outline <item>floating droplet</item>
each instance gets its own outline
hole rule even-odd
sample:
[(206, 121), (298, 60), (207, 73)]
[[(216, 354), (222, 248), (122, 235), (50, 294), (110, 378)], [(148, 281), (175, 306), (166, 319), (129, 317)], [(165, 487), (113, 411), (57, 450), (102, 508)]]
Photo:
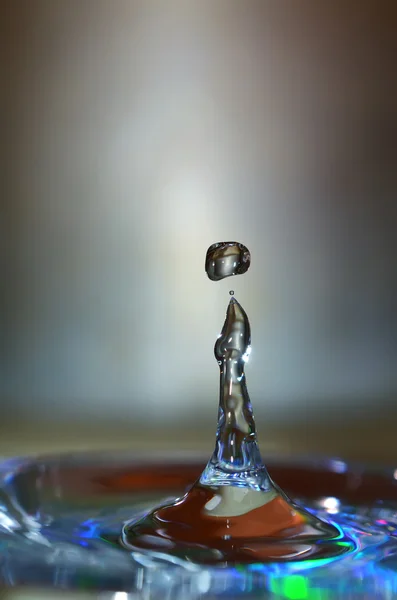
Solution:
[(216, 281), (223, 279), (230, 276), (246, 273), (249, 268), (251, 260), (250, 252), (246, 246), (237, 242), (219, 242), (210, 246), (207, 252), (205, 264), (205, 269), (208, 276), (211, 280)]
[(230, 290), (229, 293), (232, 297), (234, 294), (234, 290)]

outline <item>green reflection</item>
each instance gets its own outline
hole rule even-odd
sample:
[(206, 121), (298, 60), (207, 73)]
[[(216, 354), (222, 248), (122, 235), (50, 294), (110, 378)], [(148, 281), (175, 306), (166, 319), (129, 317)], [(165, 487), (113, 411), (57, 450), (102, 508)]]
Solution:
[(299, 600), (304, 599), (308, 597), (308, 586), (306, 578), (302, 576), (297, 575), (293, 575), (286, 578), (284, 582), (283, 589), (283, 595), (292, 600)]
[(290, 600), (328, 600), (330, 597), (328, 590), (321, 588), (314, 588), (310, 589), (308, 581), (308, 578), (301, 575), (292, 575), (281, 578), (274, 578), (270, 583), (270, 591), (278, 596), (286, 598)]

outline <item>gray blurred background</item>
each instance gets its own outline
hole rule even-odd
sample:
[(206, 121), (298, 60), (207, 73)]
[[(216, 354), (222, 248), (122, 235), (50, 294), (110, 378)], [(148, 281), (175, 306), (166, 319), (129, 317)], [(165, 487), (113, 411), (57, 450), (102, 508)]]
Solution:
[[(246, 375), (265, 451), (331, 453), (368, 459), (397, 459), (394, 422), (397, 416), (397, 340), (396, 209), (397, 169), (396, 3), (391, 0), (287, 1), (239, 0), (5, 0), (0, 7), (3, 84), (1, 101), (4, 179), (2, 248), (0, 453), (103, 446), (148, 445), (212, 448), (217, 409), (218, 371), (212, 347), (222, 324), (231, 286), (251, 318), (253, 349)], [(213, 284), (204, 275), (205, 251), (212, 242), (235, 239), (246, 244), (252, 252), (252, 267), (246, 276)]]

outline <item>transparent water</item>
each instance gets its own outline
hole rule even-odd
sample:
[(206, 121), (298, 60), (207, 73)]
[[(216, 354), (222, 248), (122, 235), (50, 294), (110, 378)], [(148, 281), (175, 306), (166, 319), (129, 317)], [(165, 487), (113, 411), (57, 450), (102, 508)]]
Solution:
[(233, 296), (229, 303), (224, 325), (215, 345), (214, 354), (220, 368), (220, 394), (215, 449), (200, 477), (182, 497), (159, 506), (141, 518), (133, 518), (123, 529), (121, 543), (124, 548), (132, 552), (164, 553), (192, 563), (219, 564), (229, 563), (286, 562), (339, 557), (353, 549), (356, 543), (337, 526), (327, 521), (293, 501), (271, 479), (259, 451), (254, 418), (245, 378), (244, 367), (249, 357), (251, 336), (249, 320), (242, 307)]
[(152, 457), (123, 454), (80, 454), (82, 455), (6, 461), (0, 465), (0, 584), (10, 586), (26, 584), (85, 590), (123, 591), (135, 599), (229, 598), (314, 599), (353, 598), (384, 599), (397, 598), (397, 489), (392, 469), (374, 471), (336, 461), (284, 464), (268, 460), (269, 472), (293, 498), (298, 500), (323, 521), (330, 522), (349, 539), (349, 551), (336, 558), (285, 562), (254, 562), (250, 564), (194, 564), (171, 555), (167, 552), (151, 553), (128, 552), (120, 547), (118, 540), (123, 524), (132, 517), (147, 513), (162, 500), (180, 495), (200, 474), (206, 462), (200, 458)]
[[(230, 563), (285, 562), (337, 558), (355, 548), (355, 541), (336, 525), (320, 518), (318, 514), (289, 499), (287, 495), (270, 477), (259, 450), (253, 411), (246, 383), (245, 368), (251, 349), (251, 330), (248, 315), (232, 293), (223, 327), (215, 343), (214, 352), (220, 371), (220, 390), (215, 449), (200, 477), (182, 497), (159, 506), (139, 519), (133, 518), (124, 526), (120, 542), (124, 548), (132, 552), (163, 553), (193, 563), (218, 564)], [(206, 271), (210, 279), (217, 280), (246, 272), (250, 264), (250, 253), (243, 244), (236, 242), (223, 242), (210, 246), (206, 256)]]
[(221, 242), (211, 245), (207, 251), (205, 263), (205, 269), (208, 277), (213, 281), (218, 281), (227, 277), (244, 274), (248, 271), (251, 263), (251, 255), (247, 247), (242, 243), (231, 241), (233, 242)]

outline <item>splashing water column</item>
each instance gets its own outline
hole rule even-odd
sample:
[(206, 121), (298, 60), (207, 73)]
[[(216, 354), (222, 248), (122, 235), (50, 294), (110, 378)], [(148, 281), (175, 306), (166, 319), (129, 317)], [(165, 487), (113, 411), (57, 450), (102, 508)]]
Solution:
[[(241, 562), (301, 560), (305, 558), (338, 556), (350, 546), (341, 546), (333, 542), (340, 539), (340, 531), (334, 526), (321, 520), (293, 502), (272, 481), (262, 460), (257, 441), (254, 417), (248, 392), (244, 370), (251, 349), (251, 331), (247, 314), (233, 295), (229, 302), (223, 328), (215, 343), (214, 354), (220, 369), (220, 390), (215, 449), (199, 479), (181, 499), (157, 508), (140, 520), (127, 523), (123, 530), (121, 544), (129, 550), (147, 550), (161, 552), (165, 549), (170, 553), (187, 560), (209, 562), (237, 561)], [(233, 275), (245, 273), (250, 266), (250, 254), (245, 245), (235, 242), (225, 242), (212, 245), (206, 255), (206, 271), (210, 279), (217, 281)]]

